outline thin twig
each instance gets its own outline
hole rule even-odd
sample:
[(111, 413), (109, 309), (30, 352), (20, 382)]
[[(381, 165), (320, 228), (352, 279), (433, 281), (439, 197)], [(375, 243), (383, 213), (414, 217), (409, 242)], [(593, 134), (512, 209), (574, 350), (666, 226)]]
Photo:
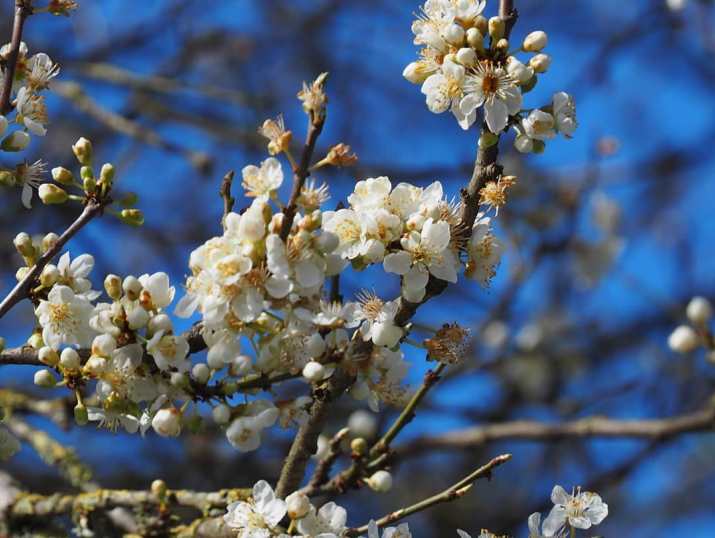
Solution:
[(284, 242), (289, 236), (297, 208), (297, 202), (305, 182), (310, 173), (310, 165), (317, 140), (322, 130), (325, 120), (325, 114), (311, 114), (309, 120), (308, 129), (304, 146), (299, 164), (293, 170), (294, 175), (292, 189), (289, 201), (283, 212), (283, 219), (280, 236)]
[(353, 380), (343, 369), (337, 369), (324, 388), (320, 387), (313, 390), (313, 403), (310, 409), (308, 420), (301, 425), (296, 435), (282, 469), (276, 489), (276, 497), (283, 498), (298, 489), (303, 479), (308, 461), (311, 455), (317, 451), (317, 439), (323, 428), (327, 419), (331, 404), (336, 399), (349, 387)]
[(32, 286), (35, 281), (40, 275), (45, 266), (55, 257), (69, 240), (90, 221), (95, 217), (101, 214), (107, 202), (100, 202), (90, 199), (77, 219), (66, 229), (53, 246), (49, 249), (39, 258), (35, 264), (10, 292), (0, 304), (0, 319), (17, 303), (27, 297)]
[(715, 406), (710, 406), (705, 409), (691, 413), (668, 418), (639, 420), (623, 420), (594, 416), (567, 422), (549, 424), (537, 421), (523, 420), (480, 426), (441, 435), (419, 437), (395, 450), (401, 457), (437, 450), (459, 450), (476, 448), (491, 442), (511, 439), (541, 441), (553, 441), (563, 439), (602, 437), (663, 439), (683, 433), (696, 432), (711, 432), (715, 426)]
[(231, 170), (225, 174), (222, 181), (219, 193), (223, 200), (224, 205), (222, 222), (231, 211), (232, 211), (235, 201), (231, 194), (232, 183), (235, 175), (234, 171)]
[(341, 452), (340, 448), (343, 441), (351, 431), (347, 428), (343, 428), (333, 436), (328, 445), (328, 451), (326, 456), (319, 461), (311, 478), (306, 488), (302, 489), (304, 493), (309, 496), (327, 481), (329, 477), (331, 469), (338, 458)]
[[(464, 496), (472, 487), (474, 482), (481, 478), (490, 478), (493, 469), (505, 463), (511, 459), (511, 454), (503, 454), (493, 459), (485, 465), (477, 469), (469, 475), (440, 493), (439, 493), (410, 506), (400, 509), (381, 518), (376, 521), (378, 528), (389, 525), (405, 518), (415, 513), (428, 509), (435, 505), (451, 501)], [(347, 536), (357, 536), (367, 531), (369, 525), (364, 525), (358, 528), (349, 529), (345, 532)]]
[(0, 114), (7, 114), (12, 108), (10, 101), (17, 62), (22, 39), (24, 24), (27, 17), (32, 14), (31, 0), (16, 0), (12, 34), (10, 46), (10, 50), (6, 59), (2, 92), (0, 95)]

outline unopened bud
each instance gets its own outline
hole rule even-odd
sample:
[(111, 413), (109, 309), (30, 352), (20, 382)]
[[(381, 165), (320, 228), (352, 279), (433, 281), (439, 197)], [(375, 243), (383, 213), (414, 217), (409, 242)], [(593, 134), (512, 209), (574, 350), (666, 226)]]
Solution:
[(7, 170), (0, 170), (0, 185), (11, 187), (16, 184), (15, 176), (11, 171)]
[(42, 240), (42, 244), (43, 252), (46, 252), (54, 248), (56, 244), (60, 237), (54, 232), (50, 232), (44, 236)]
[(299, 491), (296, 491), (288, 496), (286, 499), (287, 514), (292, 519), (299, 519), (307, 515), (310, 510), (311, 506), (310, 500), (306, 494)]
[(59, 361), (59, 355), (56, 350), (48, 346), (44, 346), (39, 349), (38, 354), (38, 358), (42, 363), (47, 365), (53, 367), (57, 365)]
[(229, 406), (225, 404), (219, 404), (212, 409), (212, 416), (214, 420), (217, 424), (222, 425), (227, 424), (231, 419), (231, 410)]
[(122, 284), (122, 288), (124, 292), (131, 301), (137, 300), (141, 291), (143, 287), (139, 280), (135, 276), (129, 275), (124, 280)]
[(484, 36), (488, 35), (489, 21), (484, 15), (480, 15), (476, 17), (474, 23), (474, 27)]
[(448, 27), (444, 33), (445, 40), (449, 43), (456, 46), (460, 46), (464, 43), (465, 35), (465, 31), (463, 27), (459, 24), (453, 23)]
[(94, 338), (91, 347), (91, 352), (93, 355), (109, 358), (117, 347), (117, 342), (111, 335), (105, 334), (100, 334)]
[(65, 203), (68, 199), (68, 194), (64, 189), (51, 183), (45, 183), (39, 186), (38, 193), (39, 197), (44, 204), (48, 205)]
[(537, 73), (542, 73), (546, 72), (549, 68), (551, 64), (551, 58), (548, 54), (539, 53), (531, 58), (529, 62), (529, 66)]
[(51, 388), (55, 386), (57, 382), (52, 372), (46, 369), (43, 369), (35, 372), (33, 381), (35, 385), (45, 388)]
[(15, 247), (19, 254), (27, 258), (32, 258), (36, 254), (34, 246), (33, 246), (31, 237), (26, 232), (21, 232), (16, 235), (13, 241)]
[(198, 363), (192, 368), (191, 375), (195, 381), (201, 384), (205, 384), (208, 382), (210, 375), (210, 370), (208, 366), (204, 363)]
[(302, 373), (303, 377), (312, 382), (318, 382), (325, 378), (326, 373), (325, 368), (322, 364), (315, 361), (309, 361), (304, 367)]
[(158, 479), (153, 481), (150, 487), (151, 493), (160, 499), (162, 499), (166, 496), (167, 490), (167, 486), (164, 480)]
[(464, 66), (469, 67), (476, 65), (477, 61), (477, 56), (475, 51), (471, 48), (460, 48), (456, 55), (457, 62)]
[(30, 139), (29, 134), (23, 131), (15, 131), (4, 138), (0, 144), (0, 147), (7, 152), (15, 152), (24, 150), (29, 145)]
[(182, 415), (180, 411), (173, 407), (169, 408), (160, 409), (155, 415), (152, 420), (152, 427), (157, 434), (164, 437), (175, 437), (179, 435), (181, 431), (181, 423)]
[(478, 143), (481, 149), (486, 149), (490, 147), (495, 145), (499, 140), (499, 136), (493, 133), (489, 132), (483, 132), (480, 136)]
[(693, 297), (687, 306), (686, 313), (689, 320), (696, 325), (703, 326), (709, 322), (713, 314), (712, 304), (704, 297)]
[(362, 410), (357, 410), (351, 414), (346, 425), (353, 436), (367, 438), (373, 438), (377, 432), (378, 425), (377, 420), (374, 414), (368, 411)]
[(100, 374), (106, 370), (107, 365), (107, 361), (104, 357), (96, 356), (91, 356), (87, 361), (83, 367), (82, 370), (85, 374), (93, 377), (97, 377)]
[(79, 369), (81, 364), (79, 355), (75, 349), (71, 348), (66, 348), (61, 351), (59, 364), (63, 369), (73, 371)]
[(88, 417), (88, 411), (85, 405), (81, 403), (77, 403), (74, 408), (74, 415), (75, 421), (79, 426), (83, 426), (87, 424), (89, 420)]
[(366, 480), (369, 487), (373, 490), (377, 492), (384, 493), (388, 491), (392, 488), (393, 481), (392, 476), (389, 472), (382, 470), (376, 472)]
[(527, 35), (523, 42), (522, 49), (527, 52), (539, 52), (546, 47), (548, 41), (548, 37), (546, 33), (542, 31), (534, 31)]
[(34, 349), (38, 350), (45, 346), (45, 344), (41, 333), (35, 331), (28, 339), (27, 344)]
[(100, 182), (104, 184), (110, 185), (113, 183), (115, 175), (115, 168), (113, 164), (109, 163), (106, 163), (102, 165), (100, 172)]
[(483, 42), (484, 40), (484, 35), (476, 28), (469, 28), (466, 33), (466, 37), (468, 45), (477, 51), (484, 51), (484, 46)]
[(120, 299), (122, 295), (122, 283), (121, 279), (118, 275), (110, 274), (105, 277), (104, 282), (104, 288), (108, 296), (115, 301)]
[(351, 441), (350, 447), (353, 454), (357, 456), (362, 456), (368, 453), (368, 444), (366, 440), (361, 437), (357, 437)]
[(42, 271), (40, 277), (40, 281), (41, 285), (47, 288), (51, 287), (58, 281), (60, 277), (60, 273), (56, 265), (52, 264), (48, 264)]
[(694, 351), (699, 346), (699, 339), (695, 331), (690, 326), (682, 325), (676, 328), (670, 335), (668, 339), (668, 345), (672, 351), (684, 354)]
[(144, 216), (141, 210), (137, 209), (123, 209), (120, 214), (120, 219), (127, 224), (134, 226), (142, 226), (144, 223)]
[(495, 43), (505, 35), (505, 21), (500, 17), (496, 16), (489, 19), (488, 24), (488, 31), (491, 38), (494, 43)]
[(87, 139), (82, 136), (72, 147), (73, 152), (77, 159), (80, 164), (84, 166), (87, 166), (91, 165), (93, 153), (92, 143)]
[(68, 185), (73, 183), (74, 179), (73, 173), (69, 170), (63, 167), (56, 167), (51, 170), (52, 177), (55, 181), (61, 184)]
[(506, 53), (509, 49), (509, 41), (505, 38), (500, 38), (496, 44), (496, 49), (501, 52)]

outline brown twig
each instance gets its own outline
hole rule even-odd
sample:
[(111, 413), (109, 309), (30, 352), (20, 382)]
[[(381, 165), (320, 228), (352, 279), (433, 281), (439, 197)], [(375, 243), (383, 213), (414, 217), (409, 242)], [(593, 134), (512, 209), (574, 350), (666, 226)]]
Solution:
[(28, 346), (23, 346), (23, 347), (4, 350), (0, 353), (0, 366), (5, 365), (20, 365), (43, 366), (43, 363), (38, 358), (37, 350)]
[(280, 232), (280, 237), (284, 242), (288, 238), (297, 209), (297, 202), (303, 187), (307, 178), (310, 174), (310, 165), (317, 140), (322, 130), (325, 120), (325, 114), (310, 114), (307, 135), (299, 164), (292, 170), (294, 175), (292, 189), (288, 204), (283, 211), (283, 220)]
[(17, 62), (22, 39), (24, 24), (28, 16), (32, 14), (31, 0), (16, 0), (12, 34), (9, 53), (6, 59), (2, 92), (0, 95), (0, 114), (7, 114), (12, 108), (10, 101)]
[(231, 190), (234, 177), (235, 174), (233, 170), (229, 170), (223, 178), (219, 192), (219, 193), (223, 200), (224, 205), (223, 212), (223, 221), (230, 212), (232, 211), (235, 201), (231, 194)]
[(348, 374), (341, 369), (337, 369), (332, 377), (326, 383), (324, 388), (320, 387), (313, 390), (313, 403), (310, 409), (308, 420), (300, 426), (284, 463), (276, 489), (276, 496), (283, 498), (298, 489), (303, 479), (308, 461), (311, 455), (317, 451), (317, 440), (326, 422), (331, 403), (341, 395), (351, 384), (352, 380)]
[[(376, 521), (378, 528), (389, 525), (405, 518), (415, 513), (428, 509), (435, 505), (451, 501), (464, 496), (473, 486), (474, 482), (481, 478), (490, 478), (493, 469), (505, 463), (511, 459), (511, 454), (503, 454), (493, 459), (485, 465), (477, 469), (469, 475), (440, 493), (432, 496), (408, 507), (403, 508), (389, 514), (381, 518)], [(368, 525), (364, 525), (358, 528), (353, 528), (346, 531), (346, 536), (356, 536), (368, 531)]]
[(39, 258), (35, 264), (10, 292), (0, 304), (0, 319), (16, 304), (23, 299), (27, 297), (32, 286), (35, 281), (40, 275), (45, 266), (54, 258), (71, 238), (90, 221), (95, 217), (101, 214), (107, 202), (101, 202), (90, 199), (79, 216), (62, 234), (53, 246), (49, 249)]
[(603, 437), (662, 439), (689, 432), (710, 432), (715, 426), (715, 405), (692, 413), (668, 418), (640, 420), (621, 420), (595, 416), (572, 421), (552, 424), (535, 421), (523, 420), (475, 427), (442, 435), (420, 437), (395, 449), (400, 456), (407, 456), (435, 450), (452, 450), (471, 449), (491, 442), (511, 439), (541, 441), (553, 441), (561, 439)]
[(341, 453), (340, 447), (343, 441), (351, 431), (347, 428), (343, 428), (337, 433), (333, 437), (329, 442), (327, 455), (319, 461), (311, 478), (307, 486), (302, 491), (307, 495), (313, 495), (322, 485), (326, 483), (329, 477), (331, 469)]

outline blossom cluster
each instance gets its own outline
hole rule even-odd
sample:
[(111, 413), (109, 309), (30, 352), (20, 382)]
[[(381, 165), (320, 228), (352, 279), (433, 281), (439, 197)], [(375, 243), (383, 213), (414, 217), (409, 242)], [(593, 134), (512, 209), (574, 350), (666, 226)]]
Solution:
[[(551, 57), (543, 52), (548, 42), (547, 33), (538, 30), (527, 35), (519, 50), (532, 56), (524, 63), (513, 54), (508, 37), (510, 29), (508, 20), (496, 16), (488, 19), (483, 15), (487, 0), (427, 0), (413, 24), (414, 43), (421, 47), (419, 60), (412, 62), (404, 69), (403, 76), (411, 83), (420, 84), (429, 110), (434, 113), (452, 112), (463, 129), (468, 129), (476, 122), (478, 110), (483, 110), (485, 123), (492, 135), (498, 135), (511, 126), (516, 133), (515, 146), (518, 151), (526, 153), (543, 151), (545, 142), (561, 134), (570, 139), (577, 127), (574, 99), (564, 91), (555, 93), (550, 103), (542, 107), (530, 110), (523, 110), (523, 95), (535, 87), (539, 75), (546, 72), (551, 64)], [(495, 142), (484, 137), (484, 142)]]
[[(298, 536), (306, 538), (337, 538), (345, 535), (347, 529), (347, 510), (333, 502), (329, 502), (317, 509), (305, 493), (298, 491), (287, 496), (285, 500), (278, 498), (269, 484), (262, 479), (253, 486), (251, 497), (247, 500), (230, 503), (224, 516), (224, 523), (237, 534), (238, 538), (260, 538)], [(608, 506), (598, 494), (577, 489), (570, 494), (558, 485), (552, 489), (551, 500), (555, 504), (542, 524), (540, 512), (534, 513), (528, 519), (528, 538), (565, 538), (570, 531), (587, 530), (601, 523), (608, 516)], [(382, 528), (382, 535), (377, 521), (371, 520), (367, 526), (367, 538), (411, 538), (412, 534), (407, 523)], [(477, 538), (499, 538), (487, 530), (482, 530)], [(286, 520), (290, 521), (289, 528), (297, 530), (297, 534), (288, 534), (283, 526)], [(456, 532), (460, 538), (471, 538), (470, 534), (461, 529)]]
[(710, 325), (713, 315), (713, 306), (707, 298), (698, 296), (691, 299), (686, 308), (686, 317), (688, 322), (677, 326), (668, 337), (668, 345), (673, 352), (684, 354), (692, 352), (701, 347), (708, 349), (708, 358), (711, 362), (715, 362), (715, 343)]

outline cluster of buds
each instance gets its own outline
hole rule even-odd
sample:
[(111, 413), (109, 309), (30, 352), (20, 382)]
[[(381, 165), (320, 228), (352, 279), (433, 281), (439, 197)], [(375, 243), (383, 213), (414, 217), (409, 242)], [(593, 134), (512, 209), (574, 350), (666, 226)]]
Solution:
[(673, 352), (684, 354), (690, 353), (701, 347), (708, 349), (708, 357), (709, 361), (715, 363), (715, 339), (711, 330), (710, 325), (713, 315), (713, 307), (709, 300), (703, 297), (695, 297), (691, 299), (686, 308), (686, 315), (688, 323), (677, 326), (668, 337), (668, 345)]

